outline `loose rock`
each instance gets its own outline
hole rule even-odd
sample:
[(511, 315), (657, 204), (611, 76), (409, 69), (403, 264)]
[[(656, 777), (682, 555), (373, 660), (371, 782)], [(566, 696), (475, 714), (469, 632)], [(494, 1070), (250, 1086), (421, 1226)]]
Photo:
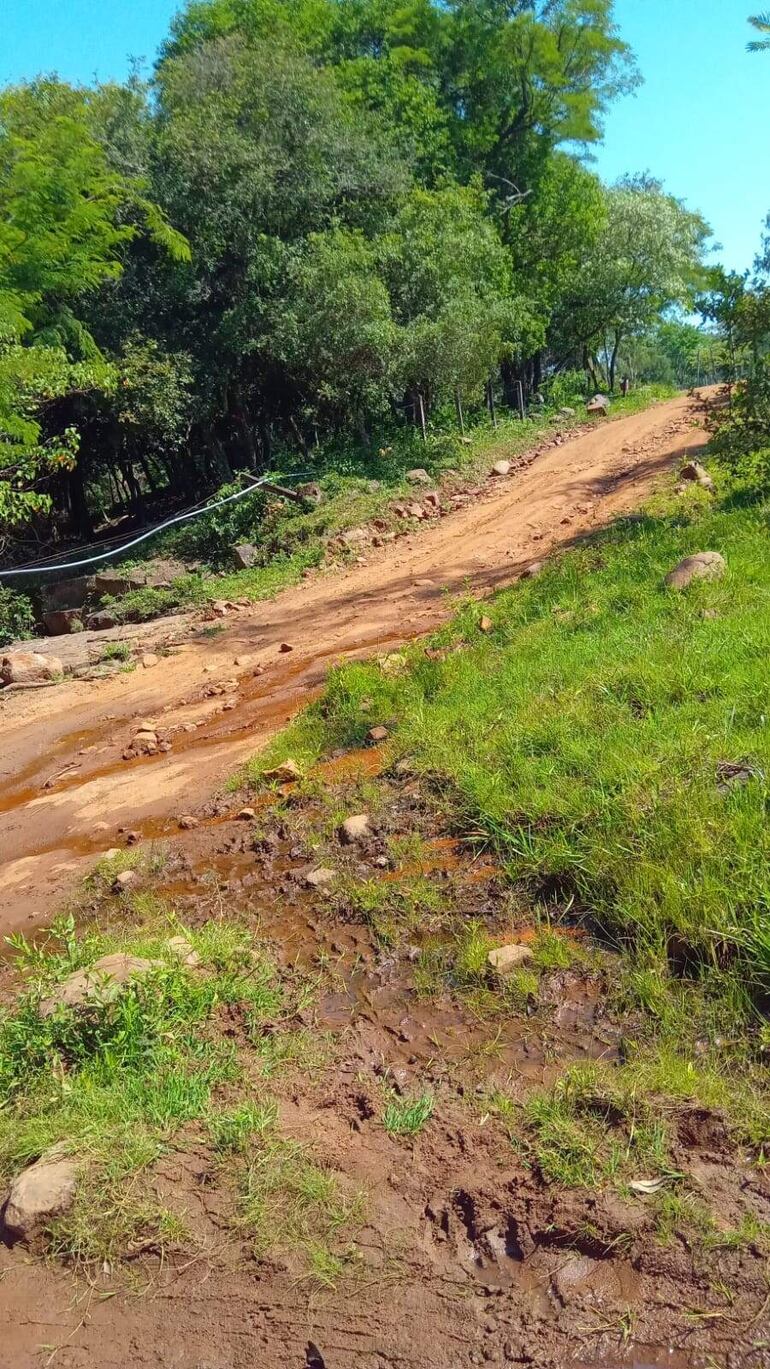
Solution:
[(178, 825), (181, 830), (195, 830), (199, 825), (199, 820), (193, 815), (187, 815), (187, 814), (180, 817), (178, 821)]
[(696, 483), (708, 490), (714, 490), (714, 482), (706, 469), (698, 462), (694, 460), (686, 463), (681, 469), (679, 474), (681, 480)]
[(532, 951), (529, 946), (519, 943), (512, 943), (496, 948), (489, 952), (487, 959), (490, 968), (501, 976), (505, 976), (521, 965), (532, 959)]
[(279, 647), (279, 652), (286, 654), (294, 650), (293, 646), (285, 642), (282, 642)]
[(290, 757), (277, 766), (265, 772), (263, 778), (270, 780), (276, 780), (282, 782), (290, 782), (300, 780), (303, 772), (297, 762)]
[(722, 577), (726, 570), (726, 563), (723, 557), (718, 552), (703, 552), (685, 558), (665, 576), (665, 585), (672, 589), (681, 590), (687, 587), (695, 580), (699, 579), (714, 580)]
[(232, 557), (236, 566), (241, 569), (250, 569), (255, 565), (259, 554), (257, 548), (252, 544), (245, 543), (234, 545), (231, 550)]
[(3, 656), (0, 662), (0, 682), (5, 685), (52, 681), (63, 674), (63, 665), (59, 658), (28, 651), (14, 651)]
[(201, 963), (201, 957), (184, 935), (175, 935), (166, 943), (168, 951), (186, 968), (198, 968)]
[(138, 882), (138, 876), (135, 870), (126, 870), (119, 873), (116, 877), (111, 887), (113, 893), (118, 894), (124, 892)]
[(343, 844), (352, 844), (367, 837), (370, 833), (370, 818), (366, 813), (349, 817), (340, 825), (339, 836)]
[(141, 660), (142, 666), (147, 669), (152, 668), (158, 664), (160, 658), (154, 653), (149, 652), (142, 655)]
[(384, 741), (389, 735), (388, 729), (381, 724), (370, 729), (367, 735), (369, 741), (376, 742)]
[(423, 468), (414, 468), (406, 472), (406, 480), (412, 484), (421, 484), (426, 485), (431, 483), (431, 478), (428, 472)]
[(75, 1197), (77, 1180), (77, 1167), (74, 1159), (66, 1154), (60, 1145), (45, 1152), (35, 1163), (24, 1170), (13, 1181), (3, 1212), (3, 1229), (11, 1238), (28, 1240), (40, 1232), (48, 1222), (70, 1209)]
[(252, 807), (244, 807), (237, 813), (237, 819), (243, 821), (253, 821), (256, 816), (256, 810)]
[(487, 633), (491, 631), (494, 625), (492, 619), (486, 615), (483, 615), (479, 621), (479, 627), (480, 631)]
[(327, 886), (333, 882), (336, 877), (336, 873), (333, 869), (326, 867), (319, 867), (306, 874), (305, 881), (308, 887), (315, 888), (321, 888)]
[(42, 1017), (48, 1017), (60, 1006), (79, 1007), (96, 998), (101, 1002), (115, 1000), (127, 984), (158, 967), (162, 962), (149, 960), (120, 952), (103, 956), (89, 967), (76, 971), (55, 988), (54, 992), (40, 1003), (39, 1012)]
[(505, 459), (495, 462), (491, 469), (491, 474), (495, 476), (506, 476), (510, 473), (511, 467), (511, 463)]

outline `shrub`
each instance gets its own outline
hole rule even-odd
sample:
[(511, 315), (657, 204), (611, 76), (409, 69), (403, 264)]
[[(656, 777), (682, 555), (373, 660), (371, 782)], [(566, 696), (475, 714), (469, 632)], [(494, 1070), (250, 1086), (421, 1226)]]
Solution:
[(33, 635), (34, 617), (31, 601), (24, 595), (15, 592), (6, 587), (0, 586), (0, 648), (16, 640), (28, 638)]

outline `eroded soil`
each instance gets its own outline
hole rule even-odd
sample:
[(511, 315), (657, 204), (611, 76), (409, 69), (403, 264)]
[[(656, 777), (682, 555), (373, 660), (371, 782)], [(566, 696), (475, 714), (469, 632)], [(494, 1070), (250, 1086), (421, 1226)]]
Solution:
[[(463, 493), (458, 505), (380, 550), (368, 548), (364, 565), (319, 574), (270, 601), (233, 612), (221, 624), (196, 625), (185, 619), (147, 625), (149, 643), (168, 652), (154, 668), (95, 681), (67, 681), (56, 687), (0, 697), (0, 930), (7, 931), (46, 921), (95, 851), (113, 846), (117, 829), (125, 824), (157, 834), (174, 829), (173, 817), (195, 806), (311, 697), (334, 661), (389, 648), (429, 632), (452, 611), (453, 598), (469, 593), (481, 595), (512, 582), (528, 563), (578, 539), (643, 500), (663, 473), (705, 443), (699, 401), (681, 397), (629, 418), (604, 424), (573, 440), (555, 438), (532, 462), (520, 461), (509, 477), (491, 479)], [(171, 745), (168, 751), (128, 761), (121, 759), (139, 719), (155, 718)]]
[[(770, 1364), (770, 1299), (765, 1248), (750, 1236), (735, 1244), (730, 1235), (745, 1221), (770, 1224), (770, 1185), (750, 1157), (738, 1154), (720, 1117), (683, 1104), (671, 1118), (672, 1164), (688, 1191), (707, 1204), (726, 1239), (703, 1244), (685, 1229), (663, 1232), (656, 1203), (613, 1188), (570, 1192), (546, 1182), (519, 1140), (514, 1107), (577, 1059), (616, 1058), (625, 1029), (606, 1009), (612, 962), (593, 953), (543, 977), (537, 1003), (514, 1012), (458, 994), (450, 981), (420, 981), (427, 951), (472, 917), (498, 936), (524, 940), (534, 932), (532, 910), (511, 895), (487, 853), (449, 825), (434, 797), (406, 772), (380, 778), (369, 837), (352, 847), (340, 847), (330, 815), (355, 810), (384, 757), (374, 749), (322, 767), (316, 791), (288, 786), (247, 821), (237, 817), (243, 795), (207, 803), (184, 844), (167, 846), (162, 873), (142, 876), (144, 889), (167, 899), (188, 928), (210, 918), (241, 919), (270, 939), (284, 966), (317, 977), (315, 1004), (302, 1017), (315, 1036), (328, 1040), (328, 1064), (308, 1072), (299, 1065), (268, 1085), (279, 1101), (281, 1132), (310, 1146), (315, 1160), (364, 1197), (361, 1217), (349, 1227), (351, 1259), (332, 1288), (312, 1283), (290, 1256), (258, 1258), (235, 1222), (232, 1188), (193, 1125), (142, 1180), (184, 1217), (191, 1237), (178, 1248), (137, 1250), (126, 1268), (70, 1271), (47, 1265), (21, 1248), (0, 1249), (3, 1369), (129, 1365), (194, 1369), (371, 1369), (465, 1365), (628, 1366), (679, 1369), (736, 1369)], [(435, 1114), (415, 1137), (392, 1137), (383, 1126), (384, 1100), (428, 1089), (435, 1097)], [(406, 893), (393, 907), (378, 898), (374, 918), (357, 892), (373, 885)], [(121, 900), (108, 896), (81, 907), (79, 915), (121, 918)], [(335, 881), (320, 893), (306, 878), (320, 863), (333, 862)], [(515, 1120), (505, 1119), (491, 1102), (495, 1089), (511, 1098)], [(13, 965), (5, 963), (3, 988), (13, 987)], [(227, 1029), (238, 1037), (237, 1013)]]

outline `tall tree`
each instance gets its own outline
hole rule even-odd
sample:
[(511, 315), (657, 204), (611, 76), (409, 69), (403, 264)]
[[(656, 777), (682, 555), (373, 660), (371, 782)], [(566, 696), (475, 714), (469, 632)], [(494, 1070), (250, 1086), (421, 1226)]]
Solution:
[(760, 34), (764, 35), (761, 39), (753, 40), (748, 43), (748, 50), (752, 52), (770, 50), (770, 12), (765, 12), (749, 17), (748, 21)]

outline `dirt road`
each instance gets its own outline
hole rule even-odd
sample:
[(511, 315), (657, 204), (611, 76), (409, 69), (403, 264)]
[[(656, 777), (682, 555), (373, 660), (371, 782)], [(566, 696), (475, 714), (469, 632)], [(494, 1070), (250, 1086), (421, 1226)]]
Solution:
[[(473, 503), (401, 539), (349, 571), (326, 573), (227, 619), (221, 634), (180, 643), (153, 668), (96, 682), (69, 681), (50, 689), (6, 696), (0, 703), (0, 933), (50, 918), (77, 874), (99, 852), (122, 842), (117, 829), (128, 825), (148, 838), (179, 836), (176, 818), (206, 799), (218, 783), (308, 700), (334, 661), (387, 648), (431, 631), (451, 611), (451, 596), (469, 592), (482, 595), (513, 581), (524, 567), (639, 504), (660, 476), (706, 441), (696, 401), (681, 397), (548, 449), (523, 472), (489, 482)], [(124, 761), (123, 757), (139, 718), (157, 718), (164, 729), (176, 728), (170, 752)]]

